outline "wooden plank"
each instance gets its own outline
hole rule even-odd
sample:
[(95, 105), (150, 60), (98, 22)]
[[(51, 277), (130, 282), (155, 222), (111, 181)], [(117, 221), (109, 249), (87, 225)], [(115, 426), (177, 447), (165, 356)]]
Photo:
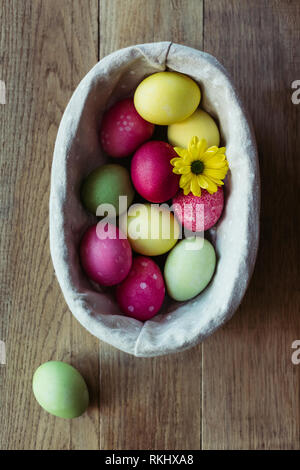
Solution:
[(136, 44), (159, 41), (171, 41), (184, 44), (193, 47), (202, 48), (202, 22), (203, 4), (202, 0), (100, 0), (100, 58), (120, 48)]
[(218, 58), (231, 73), (253, 119), (258, 145), (262, 178), (262, 206), (260, 250), (254, 276), (245, 299), (235, 317), (222, 329), (203, 344), (203, 449), (300, 449), (300, 368), (291, 362), (291, 343), (300, 337), (299, 308), (300, 304), (298, 263), (299, 257), (299, 224), (294, 214), (298, 214), (300, 161), (298, 149), (300, 145), (299, 123), (300, 107), (291, 103), (291, 82), (299, 78), (299, 38), (300, 5), (298, 1), (269, 1), (265, 0), (245, 1), (221, 0), (217, 2), (205, 1), (204, 34), (204, 49)]
[(65, 107), (74, 89), (82, 77), (98, 59), (98, 2), (94, 0), (63, 1), (54, 0), (27, 2), (15, 0), (0, 3), (1, 26), (0, 37), (0, 78), (5, 81), (7, 89), (7, 104), (0, 107), (1, 180), (0, 184), (1, 244), (1, 292), (0, 339), (5, 340), (7, 348), (7, 365), (0, 368), (1, 424), (0, 449), (46, 449), (99, 448), (99, 430), (98, 411), (91, 409), (82, 417), (71, 422), (51, 417), (37, 405), (31, 391), (32, 376), (37, 366), (44, 361), (56, 359), (69, 362), (80, 368), (94, 392), (98, 396), (98, 342), (73, 319), (65, 304), (54, 274), (49, 252), (48, 233), (48, 208), (50, 173), (53, 149), (58, 126)]
[[(201, 411), (200, 407), (201, 387), (201, 346), (180, 354), (156, 358), (135, 358), (101, 343), (100, 354), (101, 396), (100, 429), (101, 430), (101, 449), (200, 449)], [(129, 45), (156, 41), (168, 40), (202, 48), (202, 2), (197, 0), (100, 0), (100, 56), (102, 57), (115, 50)]]

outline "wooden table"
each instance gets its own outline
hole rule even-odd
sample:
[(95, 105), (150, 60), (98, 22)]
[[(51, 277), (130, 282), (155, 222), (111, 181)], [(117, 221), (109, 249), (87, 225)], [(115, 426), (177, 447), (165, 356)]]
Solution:
[[(0, 202), (1, 232), (0, 339), (6, 343), (7, 364), (0, 366), (0, 449), (300, 449), (300, 366), (291, 362), (293, 340), (300, 339), (299, 294), (299, 246), (300, 106), (292, 103), (292, 82), (300, 78), (300, 4), (298, 0), (57, 0), (0, 0), (0, 79), (6, 84), (6, 105), (0, 105), (1, 191)], [(98, 60), (112, 51), (129, 44), (169, 40), (204, 50), (216, 56), (229, 70), (253, 119), (259, 151), (262, 181), (261, 243), (255, 273), (243, 303), (232, 320), (201, 345), (183, 353), (151, 359), (135, 358), (98, 341), (82, 328), (67, 308), (54, 274), (49, 252), (48, 229), (48, 209), (50, 174), (53, 149), (59, 122), (70, 96), (81, 79)], [(46, 360), (65, 360), (77, 367), (87, 380), (92, 396), (92, 403), (87, 413), (75, 420), (67, 421), (48, 415), (37, 404), (31, 392), (32, 375), (37, 366)]]

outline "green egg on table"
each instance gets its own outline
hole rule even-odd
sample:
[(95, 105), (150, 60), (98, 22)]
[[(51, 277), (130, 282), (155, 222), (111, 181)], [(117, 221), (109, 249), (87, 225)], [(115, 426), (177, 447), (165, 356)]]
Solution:
[(220, 135), (219, 130), (215, 121), (208, 113), (201, 109), (197, 109), (193, 114), (183, 121), (172, 124), (168, 126), (168, 140), (171, 145), (183, 148), (187, 148), (192, 137), (196, 136), (200, 139), (206, 139), (208, 147), (215, 146), (219, 147), (220, 141)]
[[(96, 215), (96, 212), (99, 205), (104, 204), (111, 204), (116, 209), (116, 215), (126, 211), (134, 197), (134, 191), (128, 170), (122, 166), (117, 164), (107, 164), (99, 167), (92, 171), (83, 182), (81, 190), (81, 199), (86, 209)], [(127, 196), (127, 205), (125, 204), (121, 212), (119, 210), (119, 196)]]
[(51, 414), (59, 417), (68, 419), (77, 417), (83, 414), (87, 409), (89, 402), (89, 395), (86, 383), (81, 375), (75, 368), (68, 364), (60, 361), (49, 361), (38, 367), (33, 376), (33, 392), (36, 399), (42, 408)]
[(185, 301), (190, 299), (201, 293), (209, 283), (214, 273), (216, 262), (216, 257), (214, 248), (210, 242), (199, 237), (191, 237), (181, 241), (172, 249), (167, 258), (164, 271), (164, 275), (167, 288), (169, 294), (174, 300), (181, 301)]

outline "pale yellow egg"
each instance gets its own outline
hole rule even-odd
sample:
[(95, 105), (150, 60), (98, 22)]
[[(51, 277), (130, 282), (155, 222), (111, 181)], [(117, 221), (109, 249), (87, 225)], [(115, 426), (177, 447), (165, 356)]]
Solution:
[(196, 110), (200, 102), (201, 94), (199, 87), (190, 77), (176, 72), (159, 72), (149, 76), (140, 83), (135, 92), (134, 97), (134, 104), (137, 111), (145, 120), (154, 124), (163, 125), (167, 125), (184, 120)]
[(213, 118), (206, 112), (204, 110), (198, 109), (189, 117), (183, 121), (168, 126), (168, 139), (170, 144), (178, 147), (187, 148), (192, 137), (196, 136), (200, 139), (204, 139), (207, 141), (208, 147), (215, 146), (219, 147), (220, 141), (220, 134), (217, 126)]
[(154, 204), (135, 204), (128, 209), (127, 226), (127, 236), (133, 250), (138, 253), (148, 256), (156, 256), (168, 252), (176, 243), (180, 234), (180, 228), (178, 223), (171, 212), (167, 209)]

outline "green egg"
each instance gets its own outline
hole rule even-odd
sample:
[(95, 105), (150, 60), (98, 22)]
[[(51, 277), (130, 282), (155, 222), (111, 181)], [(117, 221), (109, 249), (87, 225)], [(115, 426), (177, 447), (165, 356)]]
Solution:
[[(110, 204), (114, 206), (116, 210), (116, 215), (126, 211), (134, 197), (134, 191), (128, 170), (120, 165), (116, 164), (106, 164), (97, 168), (90, 173), (84, 181), (81, 190), (81, 199), (86, 209), (96, 215), (97, 207), (101, 204)], [(120, 212), (119, 210), (119, 196), (127, 196), (127, 206), (126, 204)]]
[(209, 283), (214, 273), (216, 262), (216, 258), (215, 251), (211, 243), (198, 237), (191, 237), (181, 241), (172, 249), (167, 258), (164, 271), (164, 276), (169, 296), (178, 301), (186, 301), (198, 295)]
[(68, 419), (77, 417), (83, 414), (87, 408), (89, 403), (89, 395), (86, 383), (81, 375), (75, 368), (68, 364), (60, 361), (51, 361), (45, 363), (38, 367), (33, 377), (33, 392), (36, 399), (42, 408), (51, 414), (59, 417)]

